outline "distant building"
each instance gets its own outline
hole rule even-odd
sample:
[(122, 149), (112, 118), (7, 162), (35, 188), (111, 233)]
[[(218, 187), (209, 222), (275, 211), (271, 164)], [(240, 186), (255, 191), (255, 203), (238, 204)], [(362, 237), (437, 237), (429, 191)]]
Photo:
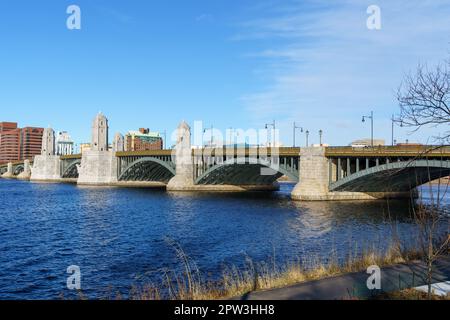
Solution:
[(423, 146), (423, 144), (414, 142), (407, 142), (403, 143), (396, 143), (396, 146)]
[(35, 155), (39, 155), (41, 152), (42, 139), (44, 128), (29, 127), (21, 128), (21, 137), (20, 160), (30, 159), (31, 161)]
[(84, 151), (88, 151), (91, 150), (91, 144), (89, 143), (81, 143), (79, 146), (81, 155)]
[(0, 163), (4, 163), (10, 161), (20, 161), (20, 130), (17, 126), (17, 123), (9, 122), (0, 122)]
[(0, 122), (0, 163), (3, 163), (11, 161), (21, 161), (27, 159), (32, 160), (34, 156), (40, 154), (42, 142), (43, 128), (27, 127), (23, 128), (19, 128), (16, 122)]
[(313, 144), (310, 146), (315, 147), (329, 147), (329, 144), (325, 144), (323, 143), (321, 144)]
[[(361, 140), (356, 140), (351, 143), (350, 146), (355, 147), (370, 147), (372, 144), (372, 140), (370, 139), (359, 139)], [(373, 146), (384, 146), (385, 144), (385, 140), (383, 139), (373, 139)]]
[(65, 131), (63, 131), (58, 133), (56, 140), (56, 154), (59, 155), (72, 155), (74, 152), (74, 143), (71, 138), (71, 136)]
[(125, 136), (125, 145), (126, 151), (134, 151), (155, 150), (159, 150), (163, 149), (163, 140), (161, 137), (159, 132), (152, 132), (151, 133), (149, 129), (141, 128), (140, 127), (139, 131), (129, 131)]

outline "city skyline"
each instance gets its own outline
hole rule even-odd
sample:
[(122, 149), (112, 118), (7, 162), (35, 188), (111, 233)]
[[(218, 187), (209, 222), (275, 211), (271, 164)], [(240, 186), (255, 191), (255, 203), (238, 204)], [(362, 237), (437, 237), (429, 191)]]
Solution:
[[(391, 139), (391, 115), (398, 112), (395, 91), (407, 71), (414, 70), (418, 62), (436, 64), (448, 57), (450, 24), (443, 9), (450, 6), (443, 1), (427, 2), (413, 1), (402, 5), (378, 0), (382, 19), (381, 30), (369, 30), (366, 26), (368, 1), (345, 1), (337, 6), (322, 1), (288, 2), (281, 6), (268, 1), (257, 5), (247, 2), (231, 5), (226, 1), (188, 3), (176, 3), (180, 10), (172, 11), (173, 3), (148, 3), (138, 0), (132, 7), (117, 1), (76, 1), (82, 12), (81, 30), (67, 30), (66, 25), (68, 3), (35, 3), (27, 1), (11, 3), (8, 12), (0, 13), (1, 30), (14, 30), (14, 35), (2, 31), (3, 45), (11, 49), (0, 52), (2, 71), (0, 80), (4, 93), (0, 98), (2, 121), (13, 121), (39, 127), (50, 126), (57, 130), (69, 131), (76, 143), (88, 142), (92, 116), (100, 110), (110, 118), (111, 134), (147, 126), (154, 131), (172, 133), (183, 118), (192, 125), (196, 119), (223, 132), (228, 128), (258, 129), (275, 119), (283, 145), (292, 145), (292, 125), (294, 121), (310, 132), (310, 143), (318, 143), (320, 129), (324, 132), (324, 142), (333, 145), (348, 145), (352, 140), (370, 137), (370, 125), (361, 122), (361, 116), (374, 111), (375, 137), (384, 139), (388, 145)], [(408, 136), (409, 129), (396, 127), (396, 140), (427, 143), (430, 136), (437, 134), (440, 128), (425, 129)], [(298, 134), (297, 145), (305, 145), (305, 136)]]

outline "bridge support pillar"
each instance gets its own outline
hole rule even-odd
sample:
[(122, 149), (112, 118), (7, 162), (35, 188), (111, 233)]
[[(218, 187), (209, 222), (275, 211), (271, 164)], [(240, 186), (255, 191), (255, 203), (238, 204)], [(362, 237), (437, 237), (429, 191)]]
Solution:
[(30, 162), (27, 158), (27, 160), (24, 160), (24, 171), (20, 173), (17, 177), (17, 179), (24, 180), (29, 180), (31, 177), (31, 169)]
[(176, 174), (169, 182), (167, 186), (167, 190), (172, 191), (187, 191), (194, 190), (195, 188), (193, 180), (194, 174), (193, 173), (194, 168), (190, 137), (191, 139), (191, 134), (189, 125), (184, 121), (177, 127), (177, 141), (175, 149), (175, 154)]
[(61, 161), (59, 156), (55, 155), (55, 134), (53, 128), (45, 128), (43, 134), (42, 142), (41, 155), (35, 156), (33, 164), (33, 168), (31, 170), (31, 174), (30, 181), (59, 181), (61, 176)]
[(61, 177), (60, 166), (61, 168), (61, 161), (59, 156), (55, 155), (37, 155), (34, 159), (33, 166), (31, 170), (31, 174), (30, 179), (32, 181), (59, 181)]
[(299, 179), (300, 182), (296, 185), (291, 195), (293, 200), (328, 200), (329, 172), (329, 164), (327, 159), (325, 156), (325, 147), (309, 147), (305, 148), (301, 148), (300, 156)]
[(100, 186), (113, 184), (117, 182), (117, 159), (112, 151), (107, 151), (89, 150), (82, 153), (81, 165), (77, 165), (79, 176), (77, 182), (78, 185), (95, 185)]
[(10, 161), (7, 165), (7, 170), (2, 176), (2, 178), (13, 178), (13, 165)]

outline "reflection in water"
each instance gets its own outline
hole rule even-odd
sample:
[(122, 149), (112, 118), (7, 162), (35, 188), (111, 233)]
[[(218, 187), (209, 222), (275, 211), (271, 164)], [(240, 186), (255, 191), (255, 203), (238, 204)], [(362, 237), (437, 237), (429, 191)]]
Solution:
[(414, 237), (415, 227), (411, 221), (408, 201), (320, 202), (292, 202), (289, 195), (293, 185), (282, 184), (280, 192), (240, 194), (232, 193), (170, 193), (159, 190), (81, 187), (61, 184), (40, 184), (15, 181), (0, 180), (0, 266), (0, 298), (57, 298), (62, 292), (66, 297), (74, 294), (66, 289), (67, 266), (75, 264), (81, 267), (83, 292), (90, 298), (102, 297), (109, 286), (126, 296), (133, 283), (144, 281), (160, 282), (162, 269), (178, 269), (181, 265), (167, 239), (175, 240), (204, 272), (210, 274), (212, 278), (219, 276), (224, 265), (242, 266), (247, 256), (256, 261), (267, 261), (274, 258), (279, 265), (301, 258), (317, 257), (326, 261), (335, 250), (340, 260), (367, 247), (385, 248), (390, 242), (394, 231), (409, 244)]

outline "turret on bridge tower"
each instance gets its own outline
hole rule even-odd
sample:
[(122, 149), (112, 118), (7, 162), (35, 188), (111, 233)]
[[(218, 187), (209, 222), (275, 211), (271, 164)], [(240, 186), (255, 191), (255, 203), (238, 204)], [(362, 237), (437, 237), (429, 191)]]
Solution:
[(192, 158), (191, 137), (191, 130), (189, 125), (183, 120), (177, 128), (177, 140), (175, 150), (175, 158), (176, 174), (169, 182), (167, 186), (167, 190), (176, 191), (180, 191), (191, 190), (194, 188), (193, 173), (193, 162)]
[(108, 132), (109, 128), (108, 123), (108, 119), (100, 111), (94, 119), (92, 127), (92, 137), (91, 150), (96, 151), (108, 151)]
[(125, 150), (124, 145), (125, 147), (124, 140), (124, 136), (120, 133), (116, 133), (116, 135), (115, 135), (112, 148), (113, 148), (113, 152), (122, 152)]
[(43, 132), (42, 143), (41, 151), (41, 155), (46, 156), (56, 155), (55, 154), (55, 134), (54, 130), (50, 128), (46, 128)]

